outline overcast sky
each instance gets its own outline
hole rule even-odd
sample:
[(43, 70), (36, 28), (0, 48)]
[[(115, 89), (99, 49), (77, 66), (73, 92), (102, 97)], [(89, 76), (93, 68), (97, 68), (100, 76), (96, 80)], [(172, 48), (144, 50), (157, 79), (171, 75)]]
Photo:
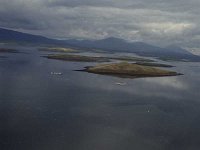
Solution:
[(53, 38), (65, 39), (68, 38), (95, 39), (100, 39), (108, 37), (116, 37), (125, 39), (131, 41), (140, 41), (163, 46), (174, 44), (197, 48), (200, 47), (200, 0), (0, 0), (0, 27), (4, 27), (30, 33), (38, 34)]

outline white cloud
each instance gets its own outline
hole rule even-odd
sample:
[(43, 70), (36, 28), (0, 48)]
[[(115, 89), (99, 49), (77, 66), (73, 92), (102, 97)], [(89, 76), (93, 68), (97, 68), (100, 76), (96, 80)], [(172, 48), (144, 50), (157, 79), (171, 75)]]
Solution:
[(191, 23), (181, 23), (165, 22), (162, 22), (158, 23), (148, 23), (144, 25), (144, 27), (151, 31), (151, 32), (161, 34), (180, 34), (184, 32), (186, 30), (191, 29), (195, 27), (195, 25)]

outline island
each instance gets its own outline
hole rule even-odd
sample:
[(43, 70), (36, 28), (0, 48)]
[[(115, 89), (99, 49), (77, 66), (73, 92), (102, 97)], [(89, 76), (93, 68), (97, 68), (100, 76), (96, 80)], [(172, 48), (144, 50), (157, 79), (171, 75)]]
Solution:
[(39, 48), (39, 51), (43, 51), (52, 52), (59, 52), (70, 53), (74, 53), (79, 51), (76, 49), (71, 48), (57, 47), (46, 47), (44, 48)]
[(115, 60), (126, 61), (143, 62), (141, 63), (147, 62), (145, 63), (154, 62), (154, 60), (145, 58), (130, 56), (120, 56), (114, 57), (115, 56), (111, 57), (107, 57), (107, 58)]
[(112, 57), (108, 56), (110, 57), (101, 56), (97, 57), (93, 56), (89, 56), (70, 54), (49, 54), (51, 55), (43, 56), (44, 57), (45, 57), (49, 59), (55, 59), (67, 61), (72, 61), (89, 62), (110, 62), (112, 60), (126, 61), (135, 62), (141, 62), (146, 63), (155, 61), (153, 60), (144, 58), (136, 57), (120, 56), (114, 57), (114, 56)]
[(66, 61), (70, 61), (85, 62), (109, 62), (110, 60), (108, 58), (102, 57), (84, 56), (82, 55), (78, 55), (62, 54), (53, 54), (46, 56), (42, 56), (49, 59), (54, 59)]
[(156, 68), (147, 66), (144, 66), (136, 64), (125, 62), (121, 62), (119, 63), (103, 64), (99, 64), (95, 66), (85, 67), (85, 69), (78, 71), (85, 71), (91, 73), (99, 74), (116, 76), (121, 77), (133, 78), (142, 77), (154, 77), (169, 76), (173, 76), (182, 75), (182, 74), (174, 72), (175, 71), (170, 71)]

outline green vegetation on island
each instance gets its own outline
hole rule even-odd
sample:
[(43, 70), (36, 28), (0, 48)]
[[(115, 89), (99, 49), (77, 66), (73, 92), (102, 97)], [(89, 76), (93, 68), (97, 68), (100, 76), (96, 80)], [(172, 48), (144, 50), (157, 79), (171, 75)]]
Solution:
[(98, 56), (100, 57), (90, 56), (77, 55), (67, 54), (49, 54), (51, 55), (43, 56), (50, 59), (55, 59), (67, 61), (72, 61), (89, 62), (108, 62), (112, 60), (126, 61), (143, 62), (153, 62), (153, 60), (144, 58), (136, 57), (121, 56), (119, 57), (112, 57)]
[(143, 62), (137, 62), (134, 64), (145, 66), (158, 67), (170, 67), (168, 68), (174, 67), (174, 66), (166, 64), (155, 63)]
[(89, 56), (77, 55), (61, 54), (53, 54), (46, 56), (42, 56), (47, 58), (50, 59), (54, 59), (66, 61), (71, 61), (86, 62), (109, 62), (109, 59), (108, 59), (104, 57), (93, 57)]
[(188, 58), (174, 57), (163, 57), (165, 56), (161, 57), (159, 57), (157, 58), (163, 61), (172, 62), (200, 62), (199, 56), (196, 55), (195, 57), (194, 55), (189, 57), (188, 55)]
[(70, 48), (58, 47), (49, 47), (45, 48), (40, 48), (39, 51), (43, 51), (52, 52), (60, 52), (69, 53), (73, 53), (78, 52), (78, 50)]
[(134, 78), (139, 77), (152, 77), (167, 76), (171, 76), (182, 75), (173, 71), (171, 71), (155, 68), (152, 67), (139, 65), (131, 63), (123, 62), (120, 63), (104, 64), (100, 64), (95, 66), (87, 67), (86, 66), (84, 70), (81, 71), (87, 71), (85, 72), (100, 74), (117, 76), (122, 77)]
[(128, 61), (142, 62), (154, 62), (154, 60), (149, 59), (145, 58), (130, 56), (119, 56), (117, 57), (107, 57), (107, 58), (115, 60)]

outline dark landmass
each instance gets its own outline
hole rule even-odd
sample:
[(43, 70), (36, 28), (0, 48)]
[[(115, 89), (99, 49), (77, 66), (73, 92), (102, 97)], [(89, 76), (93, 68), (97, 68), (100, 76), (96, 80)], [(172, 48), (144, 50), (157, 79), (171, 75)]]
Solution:
[(153, 63), (143, 62), (137, 62), (134, 64), (145, 66), (159, 67), (170, 67), (168, 68), (173, 67), (174, 67), (174, 66), (166, 64)]
[(14, 49), (12, 49), (0, 48), (0, 53), (18, 53), (18, 51)]
[(149, 67), (135, 64), (124, 62), (120, 63), (106, 64), (100, 64), (95, 66), (87, 67), (83, 70), (79, 70), (81, 71), (85, 71), (91, 73), (99, 74), (116, 76), (121, 77), (133, 78), (144, 77), (153, 77), (170, 76), (174, 76), (181, 75), (181, 74), (171, 71), (159, 69), (157, 68)]
[(71, 61), (86, 62), (109, 62), (110, 60), (104, 57), (92, 57), (88, 56), (76, 55), (60, 54), (51, 54), (53, 55), (43, 56), (44, 57), (45, 57), (49, 59), (54, 59), (66, 61)]

